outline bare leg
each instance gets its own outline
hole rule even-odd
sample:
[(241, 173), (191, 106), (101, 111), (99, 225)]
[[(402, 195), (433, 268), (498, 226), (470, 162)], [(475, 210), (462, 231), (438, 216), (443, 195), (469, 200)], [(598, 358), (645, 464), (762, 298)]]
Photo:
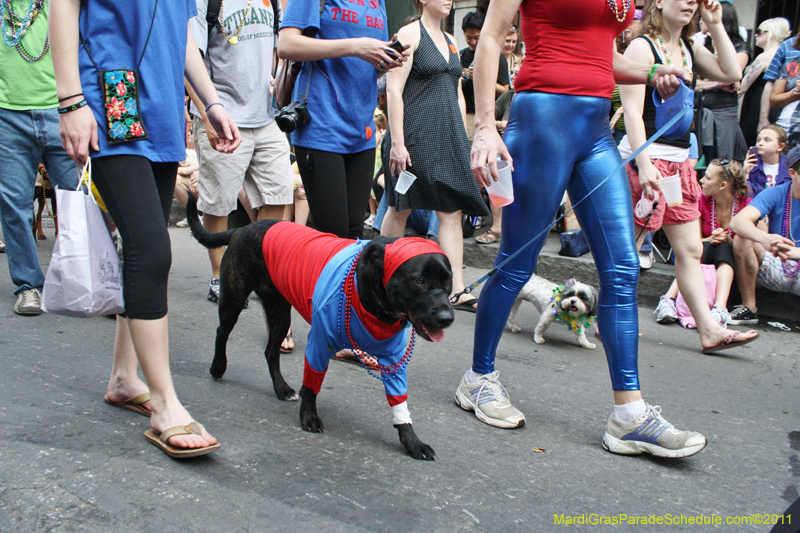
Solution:
[[(227, 216), (217, 216), (206, 213), (203, 217), (203, 226), (209, 231), (213, 233), (218, 233), (226, 230), (227, 226)], [(208, 250), (209, 257), (212, 269), (212, 277), (218, 278), (220, 274), (220, 264), (226, 248), (225, 247), (221, 247)]]
[(303, 194), (302, 197), (295, 196), (295, 203), (294, 207), (295, 211), (295, 222), (302, 225), (306, 225), (308, 220), (310, 211), (307, 199)]
[[(462, 212), (461, 210), (450, 213), (446, 213), (437, 211), (436, 214), (439, 220), (439, 229), (438, 238), (440, 247), (447, 256), (451, 264), (453, 276), (453, 293), (462, 291), (465, 287), (463, 277), (463, 242), (462, 219)], [(457, 303), (461, 303), (470, 298), (470, 295), (463, 295)]]
[(665, 294), (668, 297), (672, 299), (676, 299), (678, 294), (678, 288), (677, 279), (674, 279), (668, 290)]
[(190, 183), (190, 178), (183, 176), (178, 176), (176, 180), (175, 188), (173, 194), (175, 199), (177, 199), (182, 206), (185, 207), (188, 199), (188, 194)]
[(258, 208), (257, 220), (263, 220), (267, 219), (278, 220), (282, 220), (285, 207), (285, 205), (264, 205)]
[(497, 207), (490, 203), (490, 209), (492, 217), (492, 225), (490, 229), (492, 231), (499, 235), (502, 230), (502, 207)]
[(722, 262), (717, 268), (717, 276), (716, 293), (715, 306), (727, 309), (727, 304), (734, 276), (734, 272), (733, 267), (727, 263)]
[(742, 299), (742, 305), (757, 313), (755, 292), (759, 266), (765, 253), (763, 248), (760, 244), (736, 235), (734, 238), (734, 247), (735, 271), (737, 283)]
[[(724, 341), (732, 332), (721, 327), (712, 316), (707, 302), (704, 281), (700, 264), (700, 258), (702, 254), (702, 245), (700, 237), (699, 221), (695, 221), (683, 224), (663, 226), (675, 253), (675, 264), (676, 278), (682, 294), (697, 324), (701, 345), (705, 347), (713, 347)], [(744, 340), (758, 335), (754, 330), (740, 334), (739, 340)]]
[[(114, 402), (121, 402), (148, 391), (148, 385), (141, 381), (137, 373), (138, 361), (132, 342), (127, 318), (117, 316), (112, 368), (111, 374), (106, 392), (109, 399)], [(145, 402), (144, 407), (151, 408), (149, 402)]]
[(381, 226), (381, 236), (392, 237), (403, 237), (407, 219), (410, 214), (411, 210), (396, 211), (393, 206), (389, 206), (387, 210)]
[[(151, 419), (151, 427), (158, 432), (162, 432), (169, 428), (189, 424), (193, 419), (177, 398), (170, 373), (168, 344), (168, 320), (166, 316), (157, 320), (148, 320), (132, 319), (128, 320), (129, 338), (119, 338), (124, 343), (131, 341), (149, 387), (151, 396), (150, 406), (153, 412)], [(201, 435), (194, 434), (173, 436), (168, 440), (173, 446), (185, 448), (196, 448), (208, 446), (217, 442), (215, 438), (203, 431)], [(115, 347), (115, 360), (118, 351), (122, 357), (127, 358), (132, 350), (130, 346)]]
[(627, 391), (614, 391), (614, 401), (615, 405), (623, 405), (644, 399), (642, 397), (641, 391), (635, 390), (631, 390)]

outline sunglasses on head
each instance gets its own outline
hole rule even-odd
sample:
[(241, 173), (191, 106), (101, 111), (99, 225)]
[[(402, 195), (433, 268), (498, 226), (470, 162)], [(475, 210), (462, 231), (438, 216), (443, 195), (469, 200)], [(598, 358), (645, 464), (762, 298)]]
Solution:
[(719, 159), (715, 159), (711, 161), (711, 164), (715, 164), (723, 168), (724, 172), (730, 177), (732, 177), (732, 174), (729, 168), (729, 163), (732, 161), (728, 158), (723, 158)]

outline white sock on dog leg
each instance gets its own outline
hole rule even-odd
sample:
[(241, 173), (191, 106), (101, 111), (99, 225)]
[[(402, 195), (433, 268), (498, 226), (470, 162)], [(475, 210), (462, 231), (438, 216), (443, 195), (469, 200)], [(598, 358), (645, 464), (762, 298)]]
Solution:
[(639, 416), (645, 413), (647, 409), (647, 406), (644, 400), (640, 400), (625, 404), (614, 406), (614, 411), (623, 422), (628, 423), (634, 420)]
[(402, 402), (402, 403), (392, 406), (393, 418), (393, 425), (407, 424), (411, 424), (412, 422), (409, 409), (406, 401)]

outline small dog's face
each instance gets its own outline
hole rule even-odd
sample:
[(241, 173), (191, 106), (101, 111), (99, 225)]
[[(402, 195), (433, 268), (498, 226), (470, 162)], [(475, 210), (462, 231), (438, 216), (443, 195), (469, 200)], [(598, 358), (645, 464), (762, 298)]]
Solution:
[(571, 316), (575, 317), (584, 315), (588, 316), (592, 316), (596, 315), (597, 303), (597, 294), (594, 288), (571, 279), (566, 282), (565, 287), (561, 295), (559, 306)]
[(412, 257), (400, 266), (386, 285), (386, 292), (389, 300), (398, 312), (406, 313), (420, 336), (430, 341), (439, 342), (444, 338), (444, 329), (451, 325), (454, 320), (454, 313), (448, 299), (452, 288), (452, 272), (447, 257), (441, 254), (435, 253)]

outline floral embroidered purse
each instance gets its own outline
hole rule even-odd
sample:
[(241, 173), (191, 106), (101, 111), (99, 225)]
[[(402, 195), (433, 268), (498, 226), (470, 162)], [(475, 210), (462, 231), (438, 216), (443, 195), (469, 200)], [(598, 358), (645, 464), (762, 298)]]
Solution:
[(92, 57), (87, 45), (81, 36), (81, 42), (89, 57), (98, 73), (98, 81), (102, 94), (106, 120), (106, 136), (108, 145), (145, 140), (149, 138), (141, 114), (139, 103), (139, 70), (151, 33), (158, 3), (156, 0), (150, 26), (143, 50), (135, 69), (100, 70)]

